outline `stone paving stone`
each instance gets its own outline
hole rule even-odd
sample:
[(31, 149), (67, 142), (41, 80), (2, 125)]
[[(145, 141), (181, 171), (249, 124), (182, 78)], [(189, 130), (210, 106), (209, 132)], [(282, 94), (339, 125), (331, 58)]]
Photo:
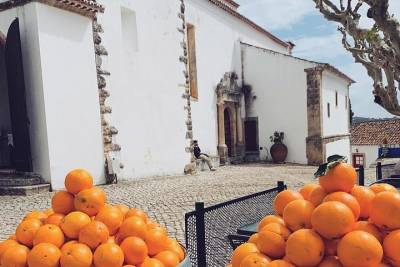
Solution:
[[(115, 185), (103, 186), (109, 198), (109, 203), (122, 203), (132, 207), (140, 208), (147, 212), (152, 219), (166, 226), (170, 235), (177, 238), (180, 242), (184, 243), (184, 214), (193, 210), (195, 201), (204, 201), (207, 206), (271, 188), (276, 186), (277, 181), (282, 180), (291, 188), (297, 189), (306, 183), (314, 182), (313, 174), (317, 167), (294, 165), (249, 164), (251, 165), (237, 165), (222, 167), (215, 172), (204, 171), (190, 176), (174, 176), (145, 178), (132, 181), (120, 181)], [(53, 193), (44, 193), (38, 195), (23, 197), (0, 196), (1, 207), (0, 212), (0, 240), (5, 239), (14, 232), (17, 225), (27, 212), (34, 210), (44, 210), (50, 207), (50, 200)], [(367, 170), (365, 175), (372, 178), (375, 172)], [(367, 179), (366, 184), (370, 183), (371, 179)]]

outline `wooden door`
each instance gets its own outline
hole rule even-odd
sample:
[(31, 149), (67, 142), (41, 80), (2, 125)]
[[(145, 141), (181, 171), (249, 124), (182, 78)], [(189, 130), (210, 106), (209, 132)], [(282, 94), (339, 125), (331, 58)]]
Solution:
[(28, 172), (32, 171), (31, 153), (29, 131), (29, 122), (27, 112), (24, 75), (21, 47), (21, 42), (18, 18), (13, 21), (10, 27), (7, 36), (5, 48), (5, 56), (7, 73), (10, 114), (11, 119), (13, 140), (12, 159), (12, 167), (19, 171), (24, 171)]
[(259, 151), (258, 134), (258, 122), (255, 118), (251, 120), (246, 120), (245, 123), (245, 138), (246, 148), (246, 152), (257, 152)]

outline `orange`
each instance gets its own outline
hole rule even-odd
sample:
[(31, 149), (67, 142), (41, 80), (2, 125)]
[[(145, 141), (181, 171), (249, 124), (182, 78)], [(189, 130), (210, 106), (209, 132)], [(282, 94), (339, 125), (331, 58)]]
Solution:
[(289, 203), (285, 208), (283, 213), (283, 217), (285, 224), (290, 230), (294, 231), (305, 228), (311, 228), (311, 216), (314, 209), (314, 205), (310, 202), (306, 200), (296, 200)]
[(74, 195), (68, 192), (64, 191), (60, 191), (56, 193), (53, 195), (51, 203), (53, 211), (56, 213), (64, 214), (65, 215), (71, 212), (75, 209), (74, 204)]
[(16, 234), (17, 240), (20, 243), (29, 247), (33, 246), (33, 240), (37, 232), (42, 225), (41, 221), (37, 219), (29, 219), (22, 221), (19, 225), (16, 230)]
[(271, 215), (267, 215), (267, 216), (263, 218), (260, 222), (258, 226), (258, 231), (259, 231), (266, 225), (270, 223), (279, 223), (283, 225), (285, 224), (283, 218), (279, 217), (281, 216)]
[(129, 210), (129, 207), (126, 205), (122, 204), (118, 204), (113, 207), (115, 207), (119, 209), (123, 214), (124, 218), (125, 216)]
[(103, 223), (99, 221), (92, 221), (81, 229), (79, 233), (79, 242), (87, 245), (93, 250), (95, 250), (98, 246), (107, 242), (109, 238), (109, 232), (107, 226)]
[(6, 240), (0, 243), (0, 261), (1, 263), (2, 256), (5, 252), (5, 251), (14, 246), (19, 245), (17, 244), (19, 243), (14, 240)]
[(48, 217), (44, 212), (38, 211), (33, 211), (31, 212), (30, 212), (25, 216), (23, 220), (33, 219), (37, 219), (43, 223), (44, 223), (44, 222), (47, 218)]
[(174, 267), (178, 265), (179, 265), (180, 261), (178, 256), (175, 252), (169, 251), (163, 251), (159, 253), (153, 258), (159, 259), (158, 260), (162, 263), (163, 263), (165, 267)]
[(322, 262), (317, 266), (319, 267), (343, 267), (343, 266), (340, 262), (338, 258), (333, 256), (328, 257), (324, 258)]
[[(141, 238), (135, 237), (127, 237), (120, 245), (120, 246), (124, 254), (125, 259), (125, 263), (135, 265), (137, 265), (143, 262), (148, 255), (148, 249), (146, 244)], [(179, 259), (178, 255), (173, 252), (170, 252), (175, 254), (179, 264)]]
[(259, 234), (257, 242), (257, 247), (259, 251), (268, 256), (272, 258), (280, 258), (284, 256), (285, 252), (285, 247), (286, 243), (285, 238), (281, 235), (277, 233), (266, 230), (263, 230), (258, 233)]
[(25, 246), (21, 245), (17, 245), (10, 248), (6, 251), (4, 253), (2, 257), (1, 258), (0, 266), (3, 267), (26, 267), (27, 265), (27, 258), (29, 251), (29, 249)]
[(251, 235), (248, 241), (246, 242), (257, 244), (258, 237), (258, 233), (254, 233), (256, 234)]
[(119, 228), (122, 224), (124, 219), (124, 215), (121, 211), (121, 210), (116, 207), (112, 206), (106, 206), (101, 209), (100, 210), (98, 214), (96, 216), (94, 220), (103, 222), (108, 228), (110, 233), (110, 235), (112, 235), (116, 234)]
[(15, 234), (11, 235), (7, 238), (10, 240), (15, 240), (16, 242), (17, 239)]
[(125, 239), (127, 237), (132, 236), (136, 236), (145, 240), (147, 229), (146, 223), (144, 222), (142, 218), (135, 216), (132, 217), (128, 218), (124, 221), (120, 227), (118, 235), (121, 240)]
[(147, 214), (143, 211), (139, 209), (133, 208), (132, 208), (126, 213), (125, 218), (130, 218), (128, 217), (136, 216), (140, 217), (146, 222), (148, 218)]
[(173, 239), (169, 239), (167, 246), (167, 250), (175, 252), (178, 256), (180, 261), (183, 261), (184, 257), (185, 259), (185, 254), (183, 249), (181, 245), (179, 244), (177, 240)]
[(397, 189), (393, 186), (389, 184), (383, 183), (380, 183), (369, 186), (371, 187), (369, 188), (376, 194), (383, 192), (389, 192), (398, 193)]
[(64, 240), (64, 235), (62, 231), (58, 226), (50, 224), (46, 224), (46, 225), (41, 226), (37, 232), (33, 240), (33, 245), (36, 246), (37, 244), (44, 243), (49, 243), (54, 245), (58, 247), (59, 249), (64, 244), (65, 238)]
[(92, 252), (89, 247), (84, 244), (72, 244), (67, 248), (63, 250), (62, 249), (60, 260), (60, 266), (63, 267), (90, 267), (92, 266), (93, 256)]
[(305, 200), (309, 200), (310, 195), (313, 190), (319, 186), (318, 184), (307, 184), (303, 186), (299, 191), (299, 192), (303, 197)]
[(375, 194), (370, 188), (356, 185), (357, 186), (354, 186), (351, 192), (351, 195), (354, 196), (357, 200), (360, 206), (360, 218), (365, 219), (367, 219), (369, 216), (372, 203), (372, 201), (375, 197)]
[(381, 245), (377, 239), (372, 235), (366, 232), (362, 231), (354, 231), (345, 235), (341, 240), (338, 245), (338, 256), (342, 264), (347, 267), (376, 267), (382, 260), (383, 254), (383, 250)]
[(268, 265), (268, 267), (295, 267), (294, 265), (284, 260), (273, 260), (275, 261), (271, 261)]
[(400, 230), (395, 230), (397, 231), (393, 231), (386, 236), (383, 242), (383, 246), (384, 252), (385, 257), (396, 266), (400, 266), (400, 256), (399, 252), (400, 246)]
[(322, 239), (314, 230), (306, 229), (302, 229), (295, 232), (291, 235), (287, 241), (286, 251), (286, 255), (291, 262), (296, 265), (301, 266), (314, 266), (318, 265), (321, 261), (323, 257), (325, 248), (324, 247), (324, 243)]
[(267, 267), (269, 262), (271, 261), (271, 259), (261, 253), (252, 253), (248, 255), (242, 260), (240, 267)]
[(60, 251), (55, 245), (46, 243), (41, 243), (36, 246), (32, 249), (28, 255), (27, 261), (29, 267), (58, 267), (59, 265), (59, 261), (61, 256), (61, 252)]
[(366, 221), (357, 221), (353, 230), (354, 231), (358, 230), (367, 232), (371, 234), (372, 234), (381, 244), (383, 240), (382, 235), (378, 228), (373, 224)]
[(123, 265), (124, 259), (124, 254), (122, 250), (118, 245), (110, 243), (106, 243), (99, 246), (95, 251), (93, 259), (94, 265), (97, 267), (120, 267)]
[(83, 212), (90, 216), (94, 216), (105, 206), (106, 200), (106, 196), (103, 190), (99, 188), (95, 187), (92, 188), (83, 190), (78, 193), (75, 197), (74, 201), (75, 209), (79, 211)]
[(152, 230), (147, 231), (145, 239), (144, 239), (148, 248), (148, 253), (151, 257), (167, 249), (169, 241), (168, 236), (162, 231), (156, 229), (152, 229)]
[(331, 201), (327, 202), (323, 202), (320, 206), (316, 207), (311, 217), (311, 223), (313, 227), (319, 234), (325, 238), (330, 239), (338, 238), (349, 232), (353, 229), (355, 221), (353, 213), (349, 207), (342, 203), (337, 201)]
[(343, 192), (335, 192), (329, 194), (324, 198), (323, 202), (333, 201), (337, 201), (341, 202), (349, 207), (352, 211), (356, 220), (358, 220), (360, 213), (360, 206), (356, 198), (350, 194)]
[(289, 229), (285, 226), (281, 224), (277, 223), (270, 223), (262, 228), (261, 231), (270, 231), (280, 235), (286, 240), (288, 240), (287, 239), (291, 233)]
[(146, 260), (139, 266), (142, 267), (164, 267), (163, 263), (157, 259), (153, 258), (146, 258)]
[(45, 224), (52, 224), (58, 226), (59, 226), (61, 222), (65, 216), (63, 214), (55, 213), (51, 215), (45, 220)]
[(336, 256), (337, 254), (337, 247), (340, 240), (341, 239), (331, 239), (333, 240), (326, 239), (325, 241), (324, 239), (325, 247), (325, 255), (328, 256)]
[(91, 174), (85, 170), (81, 169), (77, 169), (68, 173), (65, 179), (65, 187), (67, 191), (73, 194), (78, 194), (80, 191), (91, 188), (93, 185), (93, 178)]
[(309, 198), (309, 201), (316, 207), (322, 203), (324, 198), (327, 196), (327, 192), (320, 186), (316, 187), (310, 192)]
[(42, 212), (47, 216), (51, 216), (50, 215), (54, 214), (54, 210), (51, 208), (47, 209)]
[(394, 230), (400, 228), (400, 194), (392, 192), (386, 192), (382, 192), (377, 194), (375, 198), (373, 199), (371, 208), (370, 213), (370, 218), (375, 225), (382, 229), (387, 230)]
[(328, 171), (324, 176), (319, 177), (319, 183), (324, 189), (328, 193), (339, 191), (350, 193), (352, 189), (356, 183), (357, 178), (357, 174), (354, 168), (350, 164), (344, 163), (339, 163)]
[(289, 190), (285, 190), (281, 192), (275, 197), (273, 204), (274, 208), (276, 214), (282, 216), (284, 209), (288, 203), (289, 204), (292, 201), (299, 199), (303, 199), (302, 195), (299, 193), (295, 191)]
[(77, 239), (79, 237), (79, 233), (82, 228), (91, 222), (91, 220), (89, 216), (82, 212), (76, 211), (71, 213), (64, 217), (60, 224), (60, 227), (63, 231), (66, 237), (73, 239)]
[(236, 248), (233, 253), (231, 262), (232, 266), (233, 267), (240, 267), (241, 263), (246, 257), (252, 253), (256, 253), (260, 252), (255, 244), (249, 243), (244, 243)]
[(61, 253), (65, 253), (63, 252), (71, 247), (69, 246), (75, 245), (73, 244), (77, 244), (79, 243), (75, 240), (70, 240), (72, 241), (69, 241), (65, 243), (64, 244), (61, 248)]

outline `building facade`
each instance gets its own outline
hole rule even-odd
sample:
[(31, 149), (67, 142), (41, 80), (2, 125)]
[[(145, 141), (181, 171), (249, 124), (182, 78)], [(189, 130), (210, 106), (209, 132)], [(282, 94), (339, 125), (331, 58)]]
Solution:
[[(131, 179), (182, 173), (185, 165), (193, 160), (191, 145), (193, 139), (198, 140), (203, 152), (218, 158), (221, 164), (249, 159), (268, 159), (269, 137), (275, 130), (284, 131), (289, 152), (287, 161), (306, 164), (319, 164), (332, 154), (350, 155), (348, 119), (348, 90), (352, 80), (330, 65), (295, 58), (291, 55), (293, 44), (281, 40), (237, 12), (238, 5), (232, 0), (151, 0), (144, 1), (114, 0), (89, 1), (77, 0), (36, 1), (32, 0), (13, 1), (1, 0), (0, 5), (0, 31), (4, 34), (1, 42), (4, 61), (0, 65), (1, 90), (0, 125), (7, 148), (12, 147), (12, 157), (3, 149), (3, 167), (38, 173), (55, 188), (62, 188), (64, 176), (69, 169), (80, 167), (90, 170), (96, 178), (96, 183), (103, 183), (116, 171), (121, 178)], [(10, 69), (18, 56), (21, 61), (17, 70)], [(8, 48), (16, 43), (21, 45), (20, 51), (13, 51)], [(17, 87), (22, 97), (8, 95)], [(23, 80), (24, 84), (14, 82)]]

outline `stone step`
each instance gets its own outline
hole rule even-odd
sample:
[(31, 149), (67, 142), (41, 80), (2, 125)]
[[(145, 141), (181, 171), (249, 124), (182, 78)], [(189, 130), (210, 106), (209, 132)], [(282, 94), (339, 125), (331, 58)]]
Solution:
[(20, 195), (25, 196), (49, 192), (51, 188), (50, 184), (37, 184), (39, 185), (25, 186), (16, 186), (0, 187), (0, 195), (4, 196), (5, 195)]
[(29, 186), (38, 185), (42, 183), (42, 181), (40, 177), (23, 177), (17, 176), (19, 177), (1, 176), (0, 174), (0, 187), (4, 187), (21, 186)]

